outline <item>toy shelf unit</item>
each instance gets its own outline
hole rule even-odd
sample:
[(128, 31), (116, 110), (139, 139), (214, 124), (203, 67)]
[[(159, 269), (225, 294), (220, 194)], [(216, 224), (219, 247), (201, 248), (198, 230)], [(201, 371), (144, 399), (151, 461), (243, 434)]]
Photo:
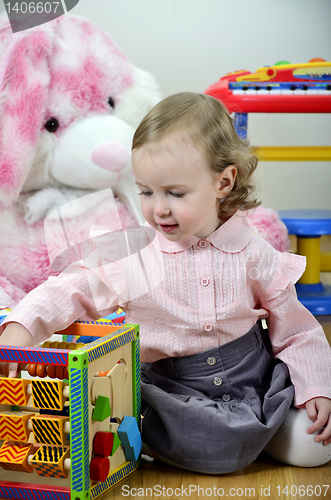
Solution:
[[(273, 66), (260, 67), (254, 74), (245, 70), (229, 73), (207, 88), (205, 93), (221, 100), (234, 115), (234, 122), (238, 135), (245, 139), (247, 135), (248, 113), (331, 113), (331, 63), (316, 57), (307, 63), (291, 64), (283, 60)], [(298, 253), (307, 256), (307, 270), (297, 284), (298, 299), (315, 315), (331, 314), (331, 287), (320, 282), (320, 271), (331, 271), (331, 255), (320, 251), (320, 237), (325, 234), (331, 234), (331, 211), (308, 210), (282, 211), (280, 215), (290, 234), (296, 234), (298, 241)], [(260, 160), (265, 161), (331, 161), (331, 146), (276, 147), (266, 146), (253, 148)]]
[(297, 294), (299, 299), (306, 308), (314, 315), (331, 315), (331, 285), (322, 283), (320, 279), (320, 272), (323, 271), (331, 272), (331, 252), (321, 252), (320, 245), (321, 236), (331, 234), (331, 210), (287, 210), (279, 212), (280, 217), (286, 225), (290, 234), (296, 235), (297, 241), (297, 253), (306, 257), (306, 269), (296, 285)]
[(30, 378), (0, 378), (0, 437), (2, 444), (0, 451), (0, 498), (52, 500), (88, 500), (96, 498), (139, 467), (141, 446), (140, 425), (140, 366), (139, 329), (137, 325), (125, 325), (115, 328), (107, 322), (76, 322), (60, 334), (69, 335), (91, 334), (95, 339), (88, 343), (64, 341), (60, 342), (47, 341), (42, 347), (22, 348), (2, 346), (0, 350), (0, 361), (19, 363), (22, 370), (28, 370)]

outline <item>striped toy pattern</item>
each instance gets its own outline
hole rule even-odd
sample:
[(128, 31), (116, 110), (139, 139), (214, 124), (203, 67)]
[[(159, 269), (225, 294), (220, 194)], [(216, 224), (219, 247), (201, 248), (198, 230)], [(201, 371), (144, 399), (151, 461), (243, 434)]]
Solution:
[(4, 404), (25, 406), (28, 404), (29, 396), (27, 395), (26, 388), (30, 381), (21, 379), (11, 378), (1, 378), (0, 393), (0, 404)]
[(40, 444), (63, 445), (65, 441), (66, 437), (63, 430), (63, 424), (70, 419), (65, 417), (59, 416), (44, 416), (40, 416), (32, 417), (31, 420), (35, 442)]
[(32, 472), (32, 467), (28, 466), (26, 462), (31, 449), (33, 445), (29, 443), (24, 443), (9, 441), (5, 441), (2, 446), (0, 450), (0, 464), (4, 469), (28, 472)]
[(35, 380), (31, 380), (32, 390), (33, 406), (36, 408), (58, 410), (62, 410), (64, 404), (63, 399), (62, 389), (64, 384), (60, 381)]
[(6, 412), (0, 412), (0, 439), (5, 440), (28, 441), (29, 436), (30, 432), (27, 428), (27, 421), (35, 414), (26, 412), (13, 412), (10, 411)]
[(64, 350), (48, 349), (39, 348), (33, 347), (26, 347), (23, 349), (18, 348), (14, 346), (1, 346), (0, 355), (0, 361), (7, 362), (13, 362), (25, 364), (30, 363), (39, 363), (49, 365), (53, 365), (68, 366), (68, 351)]
[(65, 447), (49, 446), (44, 445), (40, 447), (31, 460), (31, 464), (32, 463), (38, 475), (47, 477), (64, 478), (68, 476), (63, 466), (64, 459), (69, 455), (69, 447)]

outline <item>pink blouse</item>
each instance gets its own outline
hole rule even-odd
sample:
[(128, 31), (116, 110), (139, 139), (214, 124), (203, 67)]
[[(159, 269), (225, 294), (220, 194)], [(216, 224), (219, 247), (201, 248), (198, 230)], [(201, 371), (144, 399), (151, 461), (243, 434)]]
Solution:
[(95, 227), (91, 232), (92, 252), (87, 259), (71, 265), (58, 277), (50, 277), (47, 282), (33, 290), (8, 316), (0, 329), (0, 335), (7, 323), (15, 321), (26, 327), (38, 343), (65, 328), (77, 319), (97, 319), (113, 312), (120, 306), (126, 313), (126, 322), (141, 324), (141, 360), (152, 362), (165, 357), (193, 354), (225, 344), (245, 334), (261, 318), (267, 318), (274, 355), (288, 365), (295, 390), (295, 405), (302, 408), (307, 400), (320, 396), (331, 398), (331, 350), (320, 324), (297, 299), (294, 283), (299, 279), (305, 268), (305, 258), (287, 253), (280, 253), (252, 231), (243, 213), (238, 212), (210, 235), (202, 239), (192, 236), (180, 242), (169, 241), (148, 225), (134, 231), (110, 233)]

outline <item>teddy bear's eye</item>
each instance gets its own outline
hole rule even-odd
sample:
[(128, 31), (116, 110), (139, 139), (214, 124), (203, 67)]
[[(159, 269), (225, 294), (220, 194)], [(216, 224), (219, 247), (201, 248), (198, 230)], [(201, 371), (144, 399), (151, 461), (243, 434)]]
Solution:
[(113, 98), (111, 96), (108, 100), (108, 103), (111, 108), (114, 108), (115, 106), (115, 102)]
[(52, 133), (56, 132), (59, 126), (59, 123), (57, 119), (52, 117), (52, 118), (49, 119), (44, 126), (45, 126), (46, 130)]

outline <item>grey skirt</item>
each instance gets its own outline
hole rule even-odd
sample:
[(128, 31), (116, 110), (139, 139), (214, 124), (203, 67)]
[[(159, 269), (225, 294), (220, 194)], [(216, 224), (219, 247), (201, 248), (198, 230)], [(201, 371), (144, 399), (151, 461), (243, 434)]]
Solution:
[(142, 412), (142, 440), (158, 454), (178, 466), (195, 471), (215, 474), (232, 472), (248, 465), (257, 457), (275, 433), (285, 418), (293, 400), (294, 388), (291, 382), (287, 366), (279, 360), (274, 359), (267, 330), (263, 330), (260, 321), (253, 328), (243, 336), (222, 346), (198, 354), (175, 358), (166, 358), (153, 363), (142, 363), (141, 368)]

